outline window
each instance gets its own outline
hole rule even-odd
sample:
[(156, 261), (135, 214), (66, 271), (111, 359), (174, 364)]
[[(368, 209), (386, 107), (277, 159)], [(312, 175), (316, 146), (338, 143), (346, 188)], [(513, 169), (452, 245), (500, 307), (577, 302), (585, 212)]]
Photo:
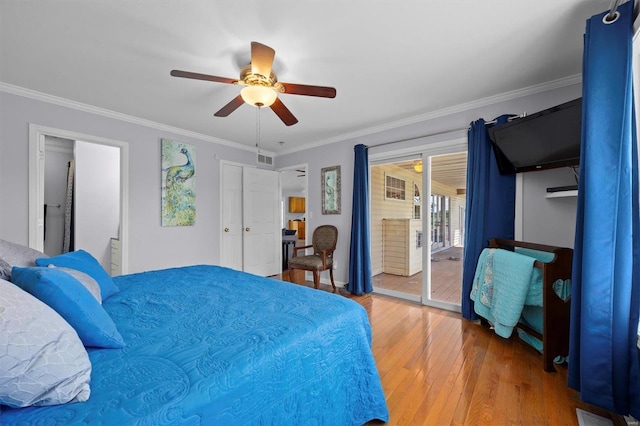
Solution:
[(388, 175), (385, 174), (385, 183), (386, 181), (385, 190), (385, 199), (398, 200), (406, 200), (405, 189), (405, 180)]

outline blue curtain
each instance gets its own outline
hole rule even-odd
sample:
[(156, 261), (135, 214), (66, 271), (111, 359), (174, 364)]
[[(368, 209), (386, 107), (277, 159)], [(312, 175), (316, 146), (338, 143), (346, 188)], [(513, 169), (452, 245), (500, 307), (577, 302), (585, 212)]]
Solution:
[(365, 145), (359, 144), (354, 147), (355, 154), (351, 234), (348, 290), (352, 293), (358, 295), (371, 292), (373, 290), (371, 266), (369, 223), (369, 181), (368, 158), (368, 150)]
[[(468, 135), (468, 150), (466, 210), (462, 294), (462, 313), (464, 318), (471, 319), (476, 319), (473, 303), (469, 296), (476, 268), (478, 258), (483, 248), (487, 247), (489, 238), (503, 238), (514, 239), (515, 193), (515, 175), (500, 175), (490, 141), (488, 130), (493, 125), (488, 125), (481, 119), (471, 123)], [(496, 126), (508, 122), (508, 115), (503, 115), (496, 120)]]
[(607, 13), (594, 16), (587, 21), (583, 61), (583, 103), (580, 175), (572, 283), (570, 352), (569, 357), (569, 385), (580, 391), (583, 400), (621, 414), (630, 414), (640, 419), (640, 387), (639, 358), (636, 341), (640, 303), (639, 268), (639, 253), (638, 164), (633, 102), (632, 75), (632, 42), (633, 2), (627, 2), (618, 9), (620, 16), (614, 23), (605, 24), (602, 19)]

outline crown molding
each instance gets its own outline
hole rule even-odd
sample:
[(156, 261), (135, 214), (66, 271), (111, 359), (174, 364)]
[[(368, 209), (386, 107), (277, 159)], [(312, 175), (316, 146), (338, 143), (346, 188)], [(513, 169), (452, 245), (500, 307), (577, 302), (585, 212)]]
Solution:
[(582, 83), (582, 74), (570, 76), (544, 83), (523, 88), (488, 97), (423, 114), (372, 127), (303, 145), (302, 147), (288, 149), (278, 153), (279, 156), (342, 141), (368, 136), (401, 127), (475, 109), (547, 91)]
[[(367, 136), (409, 125), (434, 119), (494, 104), (581, 83), (582, 79), (581, 73), (544, 83), (523, 88), (426, 113), (344, 134), (288, 149), (276, 153), (263, 151), (275, 158), (284, 155), (343, 141)], [(238, 143), (167, 125), (66, 99), (2, 82), (0, 82), (0, 91), (22, 96), (41, 101), (135, 124), (210, 142), (254, 153), (254, 148)]]
[(250, 152), (255, 152), (254, 148), (239, 143), (213, 137), (203, 134), (167, 125), (125, 114), (89, 105), (25, 88), (2, 82), (0, 82), (0, 91), (28, 98), (61, 106), (80, 111), (102, 116), (156, 129), (162, 131), (202, 140)]

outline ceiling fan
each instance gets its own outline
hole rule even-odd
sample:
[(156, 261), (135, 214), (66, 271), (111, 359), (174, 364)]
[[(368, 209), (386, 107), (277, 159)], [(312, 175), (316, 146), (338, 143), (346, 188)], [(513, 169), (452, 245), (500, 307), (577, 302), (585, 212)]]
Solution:
[(286, 83), (277, 81), (277, 75), (271, 70), (275, 54), (275, 50), (268, 46), (254, 41), (251, 45), (251, 63), (241, 69), (239, 79), (228, 78), (177, 70), (172, 70), (170, 74), (176, 77), (204, 80), (244, 86), (239, 95), (213, 115), (219, 117), (226, 117), (238, 108), (245, 102), (256, 107), (270, 107), (285, 125), (289, 126), (298, 123), (297, 119), (278, 97), (277, 93), (333, 98), (336, 96), (336, 89), (331, 87)]

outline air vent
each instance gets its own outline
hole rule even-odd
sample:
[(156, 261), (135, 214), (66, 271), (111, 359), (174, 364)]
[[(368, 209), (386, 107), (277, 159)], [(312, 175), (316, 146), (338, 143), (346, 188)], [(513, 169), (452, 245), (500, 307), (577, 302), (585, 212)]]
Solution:
[(273, 157), (262, 154), (257, 154), (257, 160), (258, 164), (262, 164), (272, 166), (273, 164)]

